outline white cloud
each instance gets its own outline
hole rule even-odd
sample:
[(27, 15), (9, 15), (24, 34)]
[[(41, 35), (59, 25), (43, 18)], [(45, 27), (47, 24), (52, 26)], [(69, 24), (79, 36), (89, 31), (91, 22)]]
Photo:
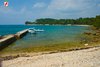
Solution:
[[(48, 6), (48, 7), (44, 13), (42, 14), (46, 16), (44, 17), (51, 17), (64, 18), (65, 17), (66, 19), (66, 16), (71, 17), (73, 17), (72, 15), (76, 15), (74, 17), (77, 16), (81, 16), (80, 15), (82, 16), (83, 13), (87, 11), (91, 11), (90, 10), (94, 5), (92, 1), (90, 0), (52, 0), (52, 1)], [(86, 14), (85, 13), (85, 15), (86, 15)]]
[(80, 4), (76, 3), (79, 1), (75, 0), (53, 0), (49, 6), (47, 7), (50, 9), (63, 10), (69, 9), (73, 9), (80, 6), (77, 6)]
[(46, 4), (42, 2), (38, 3), (37, 3), (33, 5), (33, 8), (42, 8), (46, 6)]

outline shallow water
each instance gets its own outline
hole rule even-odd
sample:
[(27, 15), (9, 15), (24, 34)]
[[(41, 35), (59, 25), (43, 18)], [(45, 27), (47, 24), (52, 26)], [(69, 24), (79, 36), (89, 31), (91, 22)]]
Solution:
[(59, 44), (63, 43), (70, 42), (78, 41), (77, 37), (83, 33), (83, 32), (88, 31), (88, 27), (82, 26), (41, 26), (43, 25), (39, 26), (33, 26), (19, 25), (0, 25), (0, 35), (15, 34), (17, 32), (28, 28), (32, 28), (33, 27), (37, 29), (42, 29), (46, 31), (42, 32), (37, 32), (36, 34), (32, 34), (28, 33), (26, 36), (19, 40), (14, 43), (7, 48), (11, 49), (22, 48), (27, 48), (34, 47), (36, 45), (48, 45)]

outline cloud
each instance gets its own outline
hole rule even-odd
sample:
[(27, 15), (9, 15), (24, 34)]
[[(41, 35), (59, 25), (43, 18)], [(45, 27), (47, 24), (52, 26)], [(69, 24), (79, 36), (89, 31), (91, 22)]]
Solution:
[(95, 11), (94, 8), (95, 10), (94, 5), (95, 7), (95, 1), (87, 0), (52, 0), (52, 1), (48, 6), (48, 7), (43, 14), (45, 17), (52, 17), (59, 18), (63, 18), (70, 17), (68, 18), (82, 17), (83, 15), (83, 17), (87, 16), (92, 15), (92, 14), (91, 10)]
[[(48, 7), (49, 9), (56, 10), (63, 10), (72, 9), (76, 9), (80, 7), (79, 5), (80, 5), (82, 0), (75, 0), (77, 1), (73, 0), (53, 0), (49, 6)], [(83, 3), (83, 5), (84, 5), (84, 4)]]
[(46, 4), (42, 2), (38, 3), (35, 3), (33, 6), (33, 8), (42, 8), (46, 6)]
[[(6, 24), (7, 22), (11, 22), (8, 24), (22, 24), (27, 20), (31, 20), (29, 19), (33, 17), (33, 13), (31, 11), (27, 11), (29, 10), (25, 7), (22, 8), (18, 10), (16, 10), (10, 7), (2, 7), (4, 6), (0, 7), (0, 19), (3, 19), (1, 20), (0, 20), (0, 24), (2, 24), (1, 22), (3, 21), (3, 24)], [(5, 21), (5, 19), (6, 19), (6, 20)], [(16, 21), (15, 22), (15, 20), (16, 20)]]

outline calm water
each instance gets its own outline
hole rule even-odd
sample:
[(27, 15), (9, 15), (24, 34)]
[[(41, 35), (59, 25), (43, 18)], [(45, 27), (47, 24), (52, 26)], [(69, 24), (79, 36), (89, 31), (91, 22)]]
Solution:
[(32, 47), (36, 45), (47, 45), (56, 44), (65, 43), (71, 41), (72, 42), (73, 41), (77, 41), (77, 36), (81, 34), (86, 31), (88, 31), (88, 27), (80, 26), (32, 26), (18, 25), (0, 25), (0, 35), (14, 34), (19, 31), (29, 28), (33, 27), (37, 29), (43, 29), (46, 31), (42, 32), (37, 32), (36, 34), (32, 34), (28, 33), (25, 37), (19, 40), (12, 44), (14, 45), (9, 48), (27, 48)]

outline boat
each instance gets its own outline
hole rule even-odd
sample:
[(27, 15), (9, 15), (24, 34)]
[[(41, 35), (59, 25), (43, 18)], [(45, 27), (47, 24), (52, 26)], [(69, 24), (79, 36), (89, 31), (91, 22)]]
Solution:
[(33, 28), (29, 28), (28, 31), (30, 33), (42, 32), (45, 30), (43, 30)]
[(35, 28), (29, 28), (28, 31), (30, 33), (36, 33), (34, 29)]
[(28, 30), (29, 33), (37, 33), (33, 30)]
[(43, 32), (44, 30), (43, 29), (39, 30), (41, 29), (33, 29), (37, 32)]

